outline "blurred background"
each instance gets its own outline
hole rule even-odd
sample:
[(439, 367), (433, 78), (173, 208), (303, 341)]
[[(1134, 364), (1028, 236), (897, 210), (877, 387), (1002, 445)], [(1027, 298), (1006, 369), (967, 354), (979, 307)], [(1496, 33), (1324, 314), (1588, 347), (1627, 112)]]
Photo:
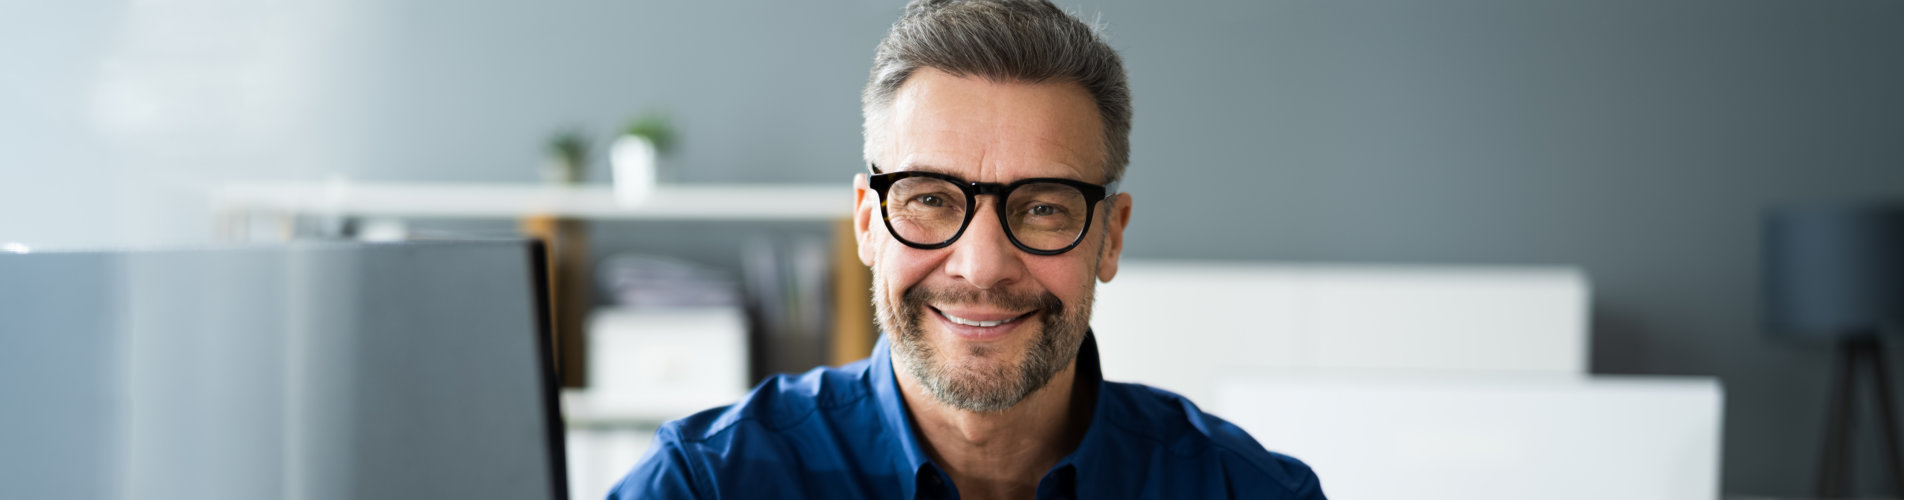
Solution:
[[(1581, 270), (1590, 293), (1584, 364), (1593, 375), (1707, 375), (1724, 389), (1718, 481), (1726, 497), (1800, 497), (1812, 492), (1836, 344), (1786, 341), (1768, 334), (1763, 315), (1763, 215), (1781, 205), (1901, 199), (1901, 3), (1894, 1), (1659, 0), (1539, 2), (1513, 0), (1190, 2), (1068, 0), (1062, 6), (1100, 24), (1128, 66), (1135, 104), (1133, 163), (1124, 186), (1137, 200), (1125, 257), (1209, 262), (1569, 266)], [(610, 183), (608, 145), (639, 115), (670, 116), (674, 147), (658, 160), (660, 185), (846, 186), (861, 168), (859, 96), (876, 44), (900, 11), (900, 2), (873, 0), (699, 2), (589, 1), (150, 0), (33, 2), (0, 2), (0, 242), (40, 249), (196, 244), (224, 239), (217, 192), (240, 183), (539, 185), (555, 131), (576, 127), (587, 141), (583, 186)], [(619, 303), (618, 275), (738, 282), (741, 301), (824, 309), (822, 277), (837, 243), (833, 220), (608, 218), (582, 226), (597, 306)], [(523, 223), (508, 217), (397, 218), (412, 235), (515, 233)], [(1855, 449), (1858, 493), (1892, 497), (1873, 437)], [(800, 369), (832, 357), (821, 350), (754, 361), (752, 375)], [(1895, 421), (1901, 420), (1902, 348), (1896, 335), (1889, 353)], [(802, 297), (758, 299), (765, 285)], [(776, 261), (799, 271), (754, 271)], [(636, 254), (671, 259), (651, 268)], [(751, 316), (759, 336), (773, 320)], [(821, 317), (784, 313), (821, 326)]]

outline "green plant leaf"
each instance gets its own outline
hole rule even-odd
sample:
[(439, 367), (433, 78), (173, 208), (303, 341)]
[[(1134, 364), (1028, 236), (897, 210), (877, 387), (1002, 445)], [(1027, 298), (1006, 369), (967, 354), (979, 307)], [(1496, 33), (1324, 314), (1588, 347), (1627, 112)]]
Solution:
[(648, 139), (662, 155), (671, 153), (675, 148), (677, 138), (669, 116), (663, 112), (652, 112), (637, 118), (629, 122), (624, 133)]

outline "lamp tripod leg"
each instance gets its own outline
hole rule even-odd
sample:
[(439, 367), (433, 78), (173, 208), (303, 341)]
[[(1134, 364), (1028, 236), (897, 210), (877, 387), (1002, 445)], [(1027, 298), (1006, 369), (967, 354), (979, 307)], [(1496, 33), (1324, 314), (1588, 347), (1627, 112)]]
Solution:
[(1854, 373), (1853, 364), (1856, 351), (1853, 343), (1849, 341), (1838, 347), (1835, 352), (1836, 357), (1833, 384), (1829, 397), (1820, 473), (1817, 480), (1818, 495), (1822, 498), (1842, 498), (1850, 495), (1847, 446), (1852, 417), (1852, 378)]
[(1893, 492), (1897, 495), (1904, 496), (1902, 444), (1897, 431), (1892, 409), (1893, 401), (1890, 396), (1889, 380), (1886, 368), (1887, 362), (1884, 355), (1883, 343), (1877, 338), (1873, 338), (1863, 349), (1864, 362), (1868, 365), (1871, 381), (1875, 385), (1872, 397), (1877, 407), (1877, 416), (1881, 426), (1881, 434), (1885, 439), (1883, 448), (1889, 467), (1888, 475)]

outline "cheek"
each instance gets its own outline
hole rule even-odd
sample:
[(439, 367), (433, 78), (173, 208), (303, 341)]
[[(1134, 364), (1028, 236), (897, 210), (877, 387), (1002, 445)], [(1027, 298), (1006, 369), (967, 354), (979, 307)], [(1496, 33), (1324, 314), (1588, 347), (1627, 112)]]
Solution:
[(1097, 269), (1091, 253), (1083, 253), (1079, 247), (1068, 254), (1054, 257), (1025, 256), (1027, 268), (1034, 279), (1049, 292), (1057, 297), (1070, 307), (1074, 307), (1083, 301), (1085, 296), (1092, 291)]
[(945, 252), (917, 250), (890, 242), (877, 256), (875, 266), (876, 286), (883, 285), (887, 287), (882, 290), (890, 300), (897, 300), (903, 295), (905, 290), (921, 282), (934, 271), (938, 269)]

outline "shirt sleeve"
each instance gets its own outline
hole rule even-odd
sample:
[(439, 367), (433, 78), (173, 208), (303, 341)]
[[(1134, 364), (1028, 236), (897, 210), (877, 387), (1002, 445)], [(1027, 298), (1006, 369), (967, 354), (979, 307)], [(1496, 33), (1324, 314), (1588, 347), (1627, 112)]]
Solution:
[(1282, 468), (1287, 470), (1289, 474), (1299, 479), (1297, 486), (1286, 498), (1301, 500), (1327, 500), (1316, 474), (1303, 462), (1293, 457), (1276, 452), (1269, 451), (1273, 458), (1281, 464)]
[(607, 500), (673, 499), (697, 499), (709, 497), (699, 492), (693, 469), (678, 435), (665, 427), (656, 433), (653, 445), (629, 474), (615, 485), (607, 496)]

